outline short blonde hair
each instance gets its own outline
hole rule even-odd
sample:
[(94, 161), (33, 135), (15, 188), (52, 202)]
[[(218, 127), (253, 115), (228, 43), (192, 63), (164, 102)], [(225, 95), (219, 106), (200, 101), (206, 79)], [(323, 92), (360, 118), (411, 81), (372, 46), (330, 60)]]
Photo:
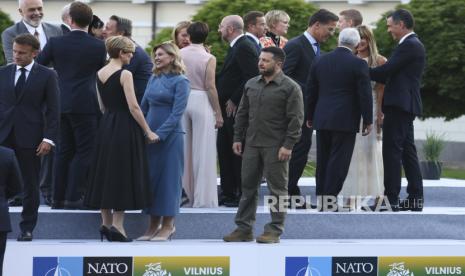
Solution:
[(122, 51), (126, 53), (132, 52), (133, 54), (135, 51), (135, 45), (129, 38), (122, 36), (113, 36), (106, 39), (105, 42), (106, 49), (110, 58), (119, 58), (120, 52)]
[(275, 25), (281, 21), (289, 21), (290, 19), (289, 15), (284, 11), (280, 10), (271, 10), (266, 13), (265, 18), (266, 23), (269, 29), (274, 28)]
[(179, 43), (177, 39), (178, 34), (179, 34), (182, 29), (186, 29), (187, 32), (187, 29), (191, 24), (193, 22), (189, 21), (180, 21), (175, 27), (172, 32), (172, 41), (174, 41), (176, 45), (179, 45)]
[[(179, 48), (172, 41), (168, 41), (157, 45), (152, 49), (152, 59), (156, 58), (155, 57), (155, 52), (160, 48), (166, 52), (169, 55), (174, 58), (173, 62), (170, 65), (170, 67), (169, 72), (175, 74), (179, 75), (185, 73), (185, 66), (181, 58)], [(161, 74), (161, 70), (154, 66), (153, 72), (156, 76), (157, 75)]]

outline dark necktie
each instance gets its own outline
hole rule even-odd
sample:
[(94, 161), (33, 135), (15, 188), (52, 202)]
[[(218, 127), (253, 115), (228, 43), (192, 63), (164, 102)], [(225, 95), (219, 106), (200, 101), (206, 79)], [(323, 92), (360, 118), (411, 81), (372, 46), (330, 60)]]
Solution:
[(261, 43), (257, 43), (259, 44), (256, 44), (257, 52), (260, 54), (262, 47)]
[(16, 83), (15, 90), (16, 97), (19, 97), (20, 94), (23, 89), (26, 82), (26, 71), (28, 71), (24, 68), (20, 68), (21, 74)]
[(316, 51), (315, 55), (318, 56), (320, 55), (320, 46), (318, 42), (316, 42), (312, 44), (316, 47)]

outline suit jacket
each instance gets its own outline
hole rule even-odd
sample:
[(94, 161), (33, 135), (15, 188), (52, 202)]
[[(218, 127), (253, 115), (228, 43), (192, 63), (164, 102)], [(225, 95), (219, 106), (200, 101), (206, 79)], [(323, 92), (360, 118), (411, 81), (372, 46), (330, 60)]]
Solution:
[(129, 70), (133, 75), (133, 79), (135, 91), (136, 96), (139, 103), (140, 104), (144, 94), (148, 81), (152, 74), (153, 64), (148, 54), (138, 45), (136, 45), (136, 49), (132, 59), (128, 65), (123, 66), (123, 68)]
[(313, 122), (313, 128), (317, 130), (328, 130), (354, 132), (358, 132), (360, 127), (360, 118), (362, 115), (364, 124), (371, 124), (373, 120), (373, 105), (372, 92), (367, 62), (357, 57), (347, 48), (339, 47), (331, 52), (322, 56), (316, 58), (311, 68), (309, 80), (307, 85), (309, 92), (308, 119)]
[(220, 105), (224, 106), (227, 101), (230, 100), (237, 106), (239, 105), (243, 92), (245, 83), (250, 79), (258, 75), (258, 56), (255, 45), (244, 35), (237, 40), (233, 47), (229, 48), (228, 53), (225, 59), (223, 67), (216, 77), (216, 83), (219, 96)]
[(421, 79), (425, 67), (426, 59), (425, 48), (415, 33), (407, 37), (402, 43), (398, 45), (386, 63), (378, 67), (370, 69), (370, 75), (372, 80), (386, 84), (384, 90), (383, 106), (391, 106), (399, 108), (402, 110), (415, 115), (422, 115), (422, 102), (420, 93)]
[(64, 25), (66, 24), (61, 24), (60, 27), (64, 35), (65, 34), (66, 34), (70, 32), (71, 31), (68, 26)]
[(259, 45), (260, 41), (257, 45), (257, 41), (251, 36), (247, 34), (245, 36), (252, 42), (256, 49), (258, 57), (260, 55), (261, 49), (262, 48), (261, 45), (260, 43)]
[[(15, 37), (20, 34), (29, 33), (23, 21), (21, 21), (8, 28), (3, 31), (2, 36), (2, 42), (3, 48), (7, 62), (8, 63), (13, 63), (13, 42)], [(59, 26), (53, 25), (48, 23), (42, 22), (42, 26), (46, 37), (48, 42), (50, 38), (63, 35), (63, 32)]]
[(15, 92), (15, 78), (16, 64), (11, 64), (0, 68), (0, 144), (3, 143), (13, 128), (15, 133), (17, 146), (20, 148), (36, 148), (45, 137), (57, 143), (57, 137), (59, 117), (59, 112), (58, 95), (59, 95), (57, 75), (54, 71), (35, 62), (21, 92), (18, 97)]
[(93, 114), (98, 112), (98, 104), (96, 92), (96, 81), (97, 71), (104, 66), (106, 59), (106, 52), (104, 42), (97, 39), (91, 36), (86, 32), (76, 30), (60, 37), (52, 37), (37, 58), (37, 63), (46, 64), (53, 62), (54, 68), (57, 72), (59, 77), (60, 97), (61, 113)]
[(22, 189), (22, 181), (21, 174), (18, 163), (16, 159), (14, 151), (8, 148), (0, 146), (0, 232), (11, 232), (11, 227), (8, 203), (7, 199), (12, 197), (20, 193)]
[[(283, 66), (283, 70), (286, 75), (290, 77), (300, 85), (303, 92), (306, 93), (307, 90), (305, 86), (309, 73), (311, 65), (315, 57), (315, 54), (312, 46), (309, 40), (303, 34), (290, 40), (289, 40), (283, 50), (284, 50), (286, 54), (286, 58)], [(308, 95), (304, 95), (305, 98), (308, 98)]]

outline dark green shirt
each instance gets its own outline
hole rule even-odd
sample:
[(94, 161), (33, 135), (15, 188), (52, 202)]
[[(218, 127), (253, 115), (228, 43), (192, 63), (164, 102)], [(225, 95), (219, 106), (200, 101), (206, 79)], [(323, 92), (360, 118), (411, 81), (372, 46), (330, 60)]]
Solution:
[(256, 147), (279, 147), (283, 146), (287, 149), (292, 149), (294, 145), (300, 138), (304, 114), (302, 94), (300, 86), (281, 71), (269, 83), (260, 75), (249, 80), (244, 87), (244, 92), (236, 115), (234, 129), (234, 142), (241, 142), (245, 136), (245, 144)]

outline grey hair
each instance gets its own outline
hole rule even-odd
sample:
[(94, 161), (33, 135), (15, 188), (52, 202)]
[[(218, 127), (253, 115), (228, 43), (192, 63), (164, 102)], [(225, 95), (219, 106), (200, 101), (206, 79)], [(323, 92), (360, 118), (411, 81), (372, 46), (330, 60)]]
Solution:
[(69, 17), (70, 18), (69, 12), (71, 4), (70, 2), (69, 4), (65, 5), (62, 10), (61, 17), (62, 21), (66, 23), (66, 21)]
[(345, 46), (350, 48), (354, 48), (359, 44), (361, 39), (360, 36), (359, 32), (354, 28), (346, 28), (340, 32), (338, 40), (339, 41), (338, 45), (341, 46)]

